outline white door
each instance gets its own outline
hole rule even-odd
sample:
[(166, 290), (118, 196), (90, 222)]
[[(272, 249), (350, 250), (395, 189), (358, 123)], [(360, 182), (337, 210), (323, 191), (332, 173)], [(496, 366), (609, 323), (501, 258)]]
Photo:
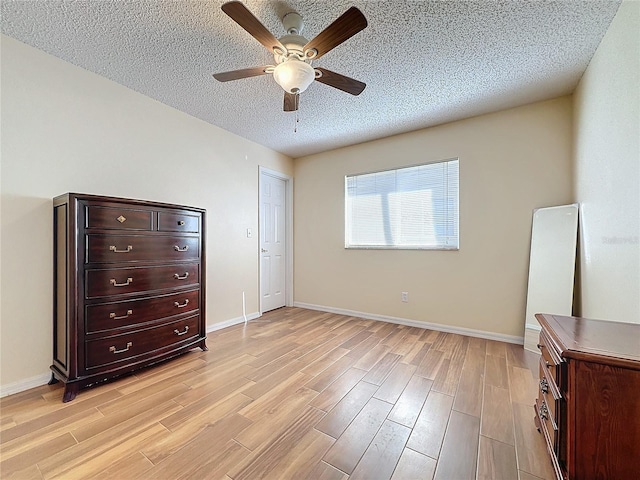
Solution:
[(286, 296), (286, 181), (261, 171), (260, 178), (260, 213), (261, 223), (260, 227), (261, 289), (261, 310), (264, 312), (285, 306)]

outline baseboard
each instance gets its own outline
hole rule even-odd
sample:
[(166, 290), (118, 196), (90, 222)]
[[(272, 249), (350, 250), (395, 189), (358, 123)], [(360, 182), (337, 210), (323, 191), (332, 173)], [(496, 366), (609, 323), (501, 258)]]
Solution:
[(539, 342), (539, 337), (541, 329), (540, 325), (534, 325), (528, 324), (525, 325), (524, 348), (529, 351), (539, 354), (541, 353), (537, 346)]
[[(215, 331), (230, 327), (239, 324), (244, 323), (245, 319), (241, 316), (228, 320), (218, 323), (212, 325), (208, 325), (206, 329), (206, 333), (211, 333)], [(247, 315), (247, 322), (261, 317), (261, 312), (256, 312), (251, 314)]]
[(502, 334), (478, 330), (433, 323), (369, 313), (331, 307), (310, 304), (299, 302), (294, 302), (294, 306), (296, 307), (333, 313), (392, 323), (410, 326), (424, 329), (428, 329), (450, 333), (505, 342), (514, 344), (523, 345), (524, 341), (523, 337)]
[[(0, 398), (22, 392), (48, 383), (51, 377), (50, 373), (40, 375), (23, 380), (0, 386)], [(208, 325), (206, 329), (206, 333), (209, 333), (242, 323), (244, 323), (244, 317), (237, 317), (232, 319), (211, 325)], [(247, 315), (247, 320), (250, 321), (258, 318), (262, 315), (258, 312)]]
[(18, 381), (5, 385), (0, 386), (0, 398), (18, 393), (40, 386), (44, 385), (48, 383), (51, 377), (51, 372)]

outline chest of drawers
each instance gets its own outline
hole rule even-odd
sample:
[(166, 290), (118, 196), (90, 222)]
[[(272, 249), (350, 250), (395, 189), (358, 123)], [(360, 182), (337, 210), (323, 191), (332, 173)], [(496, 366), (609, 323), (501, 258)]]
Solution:
[(196, 208), (129, 199), (69, 193), (54, 198), (54, 306), (52, 383), (58, 380), (65, 382), (64, 402), (73, 400), (80, 389), (162, 361), (198, 346), (206, 351), (205, 296), (205, 210)]
[(535, 404), (535, 422), (545, 438), (550, 458), (558, 479), (633, 479), (640, 471), (640, 325), (543, 314), (536, 314), (542, 328), (538, 346), (541, 352), (539, 368), (540, 387)]

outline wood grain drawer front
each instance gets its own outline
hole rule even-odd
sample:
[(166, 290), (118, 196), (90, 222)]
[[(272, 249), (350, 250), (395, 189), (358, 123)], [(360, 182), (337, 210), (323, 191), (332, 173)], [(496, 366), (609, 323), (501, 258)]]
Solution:
[(191, 264), (179, 264), (166, 266), (101, 269), (91, 269), (86, 271), (86, 290), (85, 294), (88, 299), (104, 297), (115, 295), (133, 294), (150, 291), (165, 289), (195, 286), (199, 284), (199, 264), (193, 263)]
[(550, 341), (546, 336), (542, 330), (541, 332), (538, 347), (542, 354), (541, 360), (546, 369), (545, 371), (549, 374), (557, 386), (559, 386), (559, 371), (562, 361), (560, 355), (556, 353)]
[(548, 406), (544, 400), (538, 399), (536, 401), (538, 414), (541, 420), (542, 420), (546, 427), (551, 443), (552, 450), (553, 450), (555, 454), (555, 447), (557, 440), (557, 429), (551, 420), (549, 413)]
[(198, 237), (161, 236), (123, 235), (87, 235), (87, 248), (86, 263), (114, 263), (144, 261), (186, 261), (197, 260), (200, 255), (200, 242)]
[(200, 231), (200, 214), (188, 213), (168, 212), (158, 211), (158, 231), (168, 231), (183, 232), (196, 233)]
[(126, 334), (100, 338), (86, 342), (86, 367), (90, 369), (125, 361), (130, 362), (145, 355), (152, 356), (160, 350), (192, 340), (199, 336), (198, 325), (200, 316), (196, 315), (188, 318), (151, 328), (140, 330)]
[(85, 215), (86, 229), (108, 229), (131, 230), (143, 230), (148, 231), (153, 229), (153, 211), (148, 209), (134, 209), (130, 207), (126, 208), (91, 205), (86, 207)]
[(557, 479), (563, 479), (563, 477), (556, 453), (556, 446), (558, 442), (558, 430), (553, 425), (548, 417), (546, 406), (538, 399), (536, 399), (535, 406), (535, 410), (538, 417), (539, 425), (544, 437), (554, 470)]
[(547, 408), (549, 414), (548, 416), (554, 427), (557, 431), (559, 423), (558, 414), (559, 410), (559, 404), (561, 397), (559, 390), (551, 377), (547, 374), (545, 365), (541, 362), (540, 363), (539, 400), (542, 404), (543, 401)]
[(541, 356), (539, 363), (540, 390), (546, 390), (545, 394), (546, 393), (550, 393), (556, 399), (562, 398), (562, 393), (552, 374), (555, 370), (555, 367), (549, 367), (546, 360)]
[(196, 311), (199, 307), (199, 290), (187, 292), (129, 301), (91, 305), (86, 306), (86, 333), (89, 334), (117, 329), (130, 328), (138, 328), (142, 324), (174, 316)]

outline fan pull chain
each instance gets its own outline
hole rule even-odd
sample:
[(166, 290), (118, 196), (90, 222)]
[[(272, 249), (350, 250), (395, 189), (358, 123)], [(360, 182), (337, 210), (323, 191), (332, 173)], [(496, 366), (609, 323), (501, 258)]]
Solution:
[(297, 125), (299, 122), (299, 94), (297, 94), (296, 93), (294, 103), (295, 101), (295, 118), (294, 129), (294, 133), (297, 133)]

